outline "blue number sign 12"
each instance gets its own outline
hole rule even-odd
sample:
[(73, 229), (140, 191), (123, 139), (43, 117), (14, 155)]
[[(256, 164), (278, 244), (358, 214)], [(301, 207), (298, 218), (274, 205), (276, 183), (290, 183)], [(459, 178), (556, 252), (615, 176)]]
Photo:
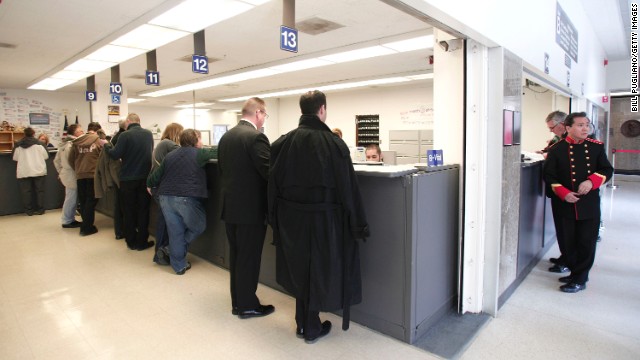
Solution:
[(201, 55), (194, 55), (196, 54), (192, 55), (192, 72), (197, 73), (204, 74), (209, 74), (208, 60), (207, 56)]

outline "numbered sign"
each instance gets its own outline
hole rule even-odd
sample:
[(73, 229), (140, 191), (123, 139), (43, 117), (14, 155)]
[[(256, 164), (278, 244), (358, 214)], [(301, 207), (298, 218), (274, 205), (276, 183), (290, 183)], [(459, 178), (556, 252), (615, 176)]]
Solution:
[(280, 49), (283, 50), (298, 53), (298, 32), (296, 29), (287, 27), (282, 25), (280, 29)]
[(146, 70), (145, 80), (145, 84), (148, 85), (155, 86), (159, 86), (160, 84), (159, 77), (159, 73), (158, 71), (154, 71)]
[(97, 92), (95, 91), (86, 91), (85, 93), (85, 97), (86, 101), (97, 101)]
[(112, 104), (120, 104), (121, 102), (121, 96), (119, 95), (111, 95), (111, 100)]
[(110, 95), (122, 95), (123, 87), (122, 89), (122, 84), (117, 82), (111, 82), (109, 87)]
[(208, 59), (206, 56), (200, 55), (194, 55), (196, 54), (192, 55), (192, 72), (196, 73), (205, 74), (209, 74)]

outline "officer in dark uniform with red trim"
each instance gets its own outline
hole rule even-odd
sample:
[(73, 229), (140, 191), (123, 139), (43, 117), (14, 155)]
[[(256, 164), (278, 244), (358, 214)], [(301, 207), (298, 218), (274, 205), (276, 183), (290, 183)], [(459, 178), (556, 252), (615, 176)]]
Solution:
[(549, 149), (544, 165), (544, 174), (545, 182), (550, 185), (553, 192), (552, 207), (562, 218), (562, 229), (567, 253), (566, 263), (571, 271), (570, 275), (558, 279), (564, 283), (559, 289), (564, 292), (574, 293), (585, 289), (589, 273), (595, 258), (595, 250), (601, 216), (599, 188), (611, 178), (614, 170), (607, 158), (605, 148), (602, 142), (586, 138), (590, 132), (590, 122), (585, 112), (569, 114), (564, 121), (568, 136)]

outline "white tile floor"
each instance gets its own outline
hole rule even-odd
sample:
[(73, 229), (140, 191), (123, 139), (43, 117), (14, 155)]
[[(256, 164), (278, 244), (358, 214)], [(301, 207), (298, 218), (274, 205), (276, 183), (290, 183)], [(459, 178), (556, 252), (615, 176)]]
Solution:
[[(61, 211), (49, 211), (42, 216), (11, 215), (0, 218), (0, 359), (298, 359), (302, 358), (347, 359), (436, 359), (433, 355), (353, 323), (348, 333), (340, 331), (340, 318), (331, 314), (322, 315), (334, 323), (334, 331), (314, 345), (308, 345), (294, 336), (294, 302), (289, 296), (260, 285), (259, 294), (262, 301), (276, 305), (276, 312), (267, 318), (240, 320), (230, 314), (227, 271), (191, 256), (193, 267), (185, 276), (176, 276), (169, 268), (153, 265), (151, 251), (129, 251), (123, 242), (114, 240), (110, 219), (98, 214), (96, 223), (100, 233), (87, 237), (79, 237), (77, 229), (61, 229), (59, 219)], [(640, 180), (628, 177), (619, 181), (620, 187), (605, 197), (604, 205), (606, 229), (587, 290), (576, 294), (565, 294), (558, 291), (557, 275), (545, 272), (549, 264), (543, 259), (502, 308), (497, 318), (491, 320), (462, 356), (466, 359), (640, 359), (640, 273), (638, 224), (640, 219)], [(554, 248), (545, 258), (556, 255)]]

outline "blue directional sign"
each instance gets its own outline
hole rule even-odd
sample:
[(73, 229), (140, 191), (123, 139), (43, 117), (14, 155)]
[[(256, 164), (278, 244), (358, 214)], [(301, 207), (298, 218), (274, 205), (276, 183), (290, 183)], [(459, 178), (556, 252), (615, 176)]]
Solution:
[(122, 95), (123, 87), (122, 89), (122, 84), (118, 82), (111, 82), (109, 87), (110, 95)]
[(194, 55), (196, 54), (192, 55), (192, 72), (197, 73), (204, 74), (208, 74), (209, 72), (208, 60), (207, 56), (201, 55)]
[(158, 71), (156, 71), (146, 70), (145, 80), (145, 84), (148, 85), (155, 86), (159, 86), (160, 84), (160, 76)]
[(86, 91), (85, 93), (85, 97), (86, 101), (97, 101), (97, 92), (95, 91)]
[(287, 27), (283, 25), (280, 28), (280, 49), (283, 50), (298, 53), (298, 32), (296, 29)]
[(112, 104), (119, 104), (121, 103), (121, 99), (120, 95), (111, 95), (111, 100)]

